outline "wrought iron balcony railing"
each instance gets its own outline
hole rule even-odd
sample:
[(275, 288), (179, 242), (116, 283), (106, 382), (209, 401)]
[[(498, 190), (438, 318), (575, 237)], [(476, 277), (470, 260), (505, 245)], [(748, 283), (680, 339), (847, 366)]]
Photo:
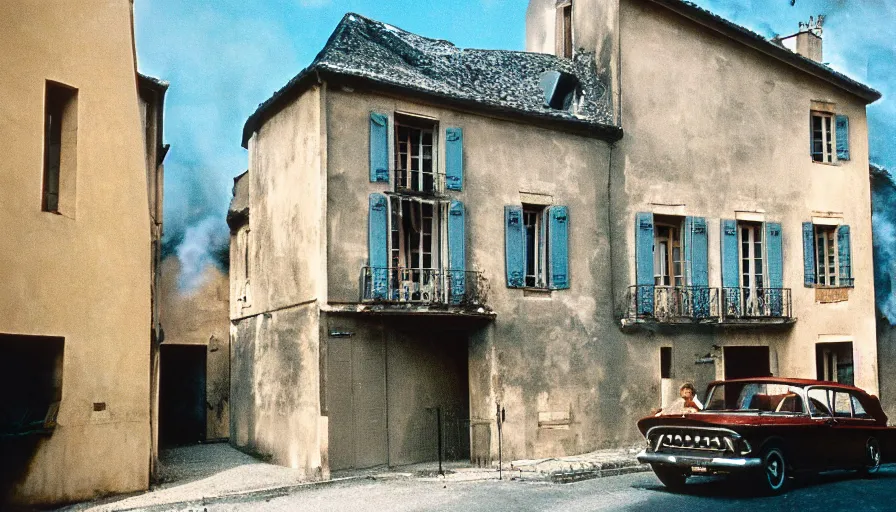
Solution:
[(399, 192), (424, 195), (441, 195), (446, 189), (446, 178), (445, 174), (436, 172), (428, 173), (412, 170), (395, 169), (393, 172), (395, 188), (395, 192)]
[(488, 291), (488, 282), (479, 271), (454, 270), (374, 267), (364, 266), (362, 270), (361, 281), (361, 302), (404, 303), (413, 303), (424, 305), (478, 306), (486, 303)]
[(629, 287), (626, 317), (631, 320), (649, 320), (665, 323), (676, 323), (700, 321), (706, 321), (719, 318), (719, 288), (687, 286), (676, 287), (670, 286), (636, 285)]
[(724, 320), (735, 319), (778, 319), (785, 320), (792, 318), (792, 305), (791, 288), (741, 288), (723, 287), (722, 292), (722, 308)]

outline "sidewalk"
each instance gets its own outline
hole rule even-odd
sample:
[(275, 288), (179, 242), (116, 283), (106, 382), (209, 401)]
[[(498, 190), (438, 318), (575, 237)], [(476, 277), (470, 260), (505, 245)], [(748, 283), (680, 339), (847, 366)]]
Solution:
[[(182, 447), (166, 450), (160, 456), (159, 478), (161, 482), (148, 492), (136, 495), (112, 497), (79, 504), (60, 509), (69, 512), (105, 512), (110, 511), (183, 509), (186, 505), (195, 506), (258, 495), (284, 495), (309, 487), (352, 481), (409, 479), (457, 483), (496, 480), (500, 477), (497, 468), (476, 468), (465, 462), (448, 462), (443, 464), (443, 475), (438, 474), (438, 463), (430, 462), (392, 468), (384, 467), (333, 472), (331, 480), (319, 482), (302, 481), (298, 471), (264, 462), (238, 451), (226, 443)], [(627, 449), (601, 450), (577, 456), (504, 462), (503, 479), (509, 481), (565, 483), (648, 470), (649, 466), (638, 463), (635, 459), (637, 448)]]

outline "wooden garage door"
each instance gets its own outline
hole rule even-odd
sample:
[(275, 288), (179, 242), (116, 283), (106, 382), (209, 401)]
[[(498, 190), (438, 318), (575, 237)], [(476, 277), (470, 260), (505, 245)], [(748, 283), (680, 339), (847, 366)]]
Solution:
[(388, 463), (386, 415), (386, 391), (385, 348), (382, 340), (368, 340), (356, 338), (329, 339), (328, 356), (327, 397), (329, 420), (329, 448), (330, 466), (332, 470), (371, 467)]

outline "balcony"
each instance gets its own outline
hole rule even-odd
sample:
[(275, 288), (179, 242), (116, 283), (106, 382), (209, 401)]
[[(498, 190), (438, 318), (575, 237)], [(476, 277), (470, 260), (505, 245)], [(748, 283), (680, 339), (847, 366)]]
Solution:
[(737, 326), (793, 324), (791, 290), (784, 288), (762, 288), (754, 289), (744, 288), (680, 287), (645, 285), (629, 286), (626, 302), (627, 306), (622, 322), (623, 328), (639, 324), (671, 325), (694, 324), (724, 326)]
[(626, 319), (631, 322), (639, 323), (646, 322), (669, 323), (703, 323), (711, 321), (717, 321), (719, 316), (719, 292), (717, 288), (687, 286), (683, 287), (644, 285), (629, 286), (627, 304)]
[(490, 311), (485, 307), (489, 287), (487, 279), (479, 271), (370, 267), (364, 266), (361, 275), (361, 302), (395, 306), (424, 307), (432, 309), (475, 310), (480, 314)]
[(792, 323), (792, 302), (791, 289), (785, 288), (732, 288), (726, 287), (721, 289), (722, 293), (722, 300), (723, 322), (730, 323), (758, 323), (762, 324), (775, 323)]
[(395, 169), (393, 172), (394, 184), (394, 191), (398, 193), (423, 196), (439, 196), (443, 195), (446, 188), (446, 177), (445, 173), (425, 172), (410, 170)]

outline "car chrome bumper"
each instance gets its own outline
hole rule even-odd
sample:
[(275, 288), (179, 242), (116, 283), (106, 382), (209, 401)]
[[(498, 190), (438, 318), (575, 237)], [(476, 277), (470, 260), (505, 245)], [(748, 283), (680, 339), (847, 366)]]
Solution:
[(637, 455), (637, 460), (642, 463), (659, 464), (688, 468), (695, 467), (704, 467), (710, 470), (736, 471), (736, 470), (756, 468), (762, 466), (762, 460), (759, 458), (736, 458), (704, 457), (688, 455), (677, 455), (649, 453), (644, 450)]

